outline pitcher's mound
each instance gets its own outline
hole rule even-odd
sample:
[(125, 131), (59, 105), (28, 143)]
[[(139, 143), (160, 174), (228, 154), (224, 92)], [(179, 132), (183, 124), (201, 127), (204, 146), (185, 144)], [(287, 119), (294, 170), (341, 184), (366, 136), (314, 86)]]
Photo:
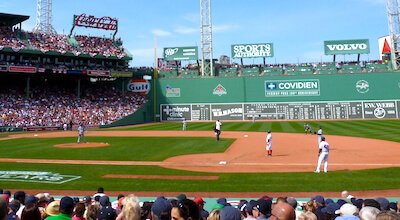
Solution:
[(110, 144), (101, 142), (87, 142), (85, 143), (72, 143), (60, 144), (54, 145), (55, 147), (62, 148), (90, 148), (103, 147), (110, 146)]

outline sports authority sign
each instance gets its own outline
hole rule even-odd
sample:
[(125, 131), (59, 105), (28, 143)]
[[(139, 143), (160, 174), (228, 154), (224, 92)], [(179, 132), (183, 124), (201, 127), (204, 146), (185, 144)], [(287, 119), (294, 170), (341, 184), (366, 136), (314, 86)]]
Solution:
[(340, 40), (324, 41), (324, 45), (325, 55), (349, 54), (369, 54), (370, 52), (369, 40), (367, 39), (358, 39), (354, 40)]
[(166, 61), (170, 61), (175, 60), (173, 61), (186, 60), (198, 60), (198, 47), (194, 46), (192, 47), (174, 47), (164, 48), (163, 55), (164, 53), (164, 60)]
[(0, 181), (5, 181), (26, 182), (46, 183), (53, 184), (61, 184), (81, 178), (81, 176), (68, 175), (64, 175), (56, 173), (49, 172), (27, 171), (0, 171)]
[(150, 92), (151, 88), (151, 85), (149, 81), (141, 79), (142, 80), (130, 80), (127, 86), (127, 90), (130, 91), (142, 94), (146, 94), (146, 95)]
[(231, 45), (231, 48), (232, 58), (252, 58), (273, 57), (274, 53), (273, 48), (273, 44), (271, 43), (259, 43), (257, 44), (241, 44)]
[(318, 79), (301, 79), (297, 80), (273, 80), (265, 81), (265, 97), (271, 97), (294, 96), (320, 96), (320, 83)]

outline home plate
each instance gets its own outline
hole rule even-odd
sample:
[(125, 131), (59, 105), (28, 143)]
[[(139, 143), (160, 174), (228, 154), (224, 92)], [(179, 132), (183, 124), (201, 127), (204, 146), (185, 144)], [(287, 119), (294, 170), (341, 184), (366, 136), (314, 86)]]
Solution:
[(227, 162), (225, 161), (220, 161), (219, 164), (222, 165), (226, 165)]
[(244, 135), (244, 137), (248, 137), (248, 135)]

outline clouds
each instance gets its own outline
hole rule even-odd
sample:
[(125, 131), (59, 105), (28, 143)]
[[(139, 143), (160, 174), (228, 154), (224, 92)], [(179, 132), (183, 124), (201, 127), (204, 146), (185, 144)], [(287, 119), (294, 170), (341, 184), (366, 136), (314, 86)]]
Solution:
[(161, 37), (171, 36), (172, 35), (171, 32), (166, 31), (161, 29), (155, 29), (151, 30), (151, 33), (154, 35)]

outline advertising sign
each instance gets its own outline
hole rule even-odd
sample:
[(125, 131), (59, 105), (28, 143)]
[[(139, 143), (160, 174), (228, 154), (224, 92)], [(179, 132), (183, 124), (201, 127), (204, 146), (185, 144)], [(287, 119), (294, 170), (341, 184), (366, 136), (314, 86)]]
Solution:
[(265, 97), (290, 96), (320, 96), (320, 84), (318, 79), (300, 79), (298, 80), (273, 80), (265, 81)]
[(358, 39), (354, 40), (338, 40), (324, 41), (324, 45), (325, 55), (347, 54), (369, 54), (370, 52), (369, 40), (367, 39)]
[(232, 58), (254, 58), (273, 57), (274, 55), (273, 44), (271, 43), (260, 43), (256, 44), (241, 44), (231, 45), (231, 48)]
[(186, 120), (190, 120), (191, 118), (191, 106), (189, 105), (161, 105), (161, 120), (164, 121), (182, 121), (184, 117)]
[(211, 107), (212, 120), (243, 120), (243, 105), (241, 104), (212, 104)]
[(164, 53), (164, 60), (167, 61), (176, 60), (174, 61), (185, 60), (198, 60), (198, 47), (194, 46), (190, 47), (172, 47), (164, 48), (163, 55)]
[(132, 80), (128, 83), (127, 90), (130, 91), (142, 94), (146, 94), (146, 95), (150, 92), (151, 88), (151, 85), (149, 81), (147, 80), (139, 79), (141, 80)]

